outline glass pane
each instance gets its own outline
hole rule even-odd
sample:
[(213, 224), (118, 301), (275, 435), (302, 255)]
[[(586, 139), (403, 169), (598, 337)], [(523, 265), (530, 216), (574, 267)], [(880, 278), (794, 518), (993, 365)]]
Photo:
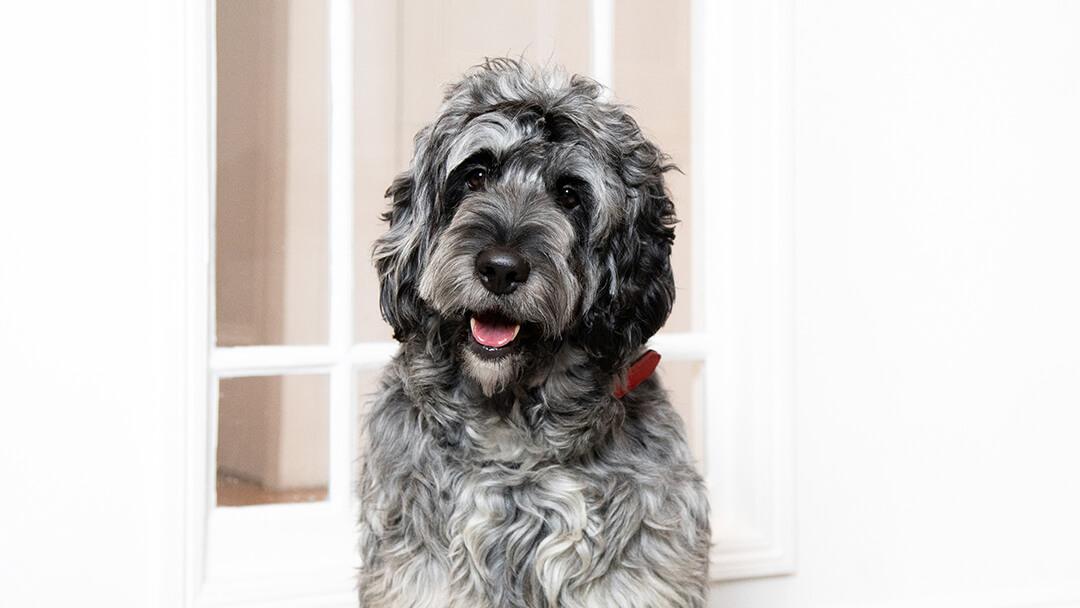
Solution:
[(403, 0), (399, 3), (362, 3), (356, 9), (357, 31), (371, 31), (358, 26), (365, 23), (398, 23), (397, 31), (389, 29), (357, 37), (356, 82), (366, 84), (356, 87), (356, 232), (358, 256), (356, 284), (356, 340), (361, 341), (388, 340), (392, 332), (379, 315), (377, 278), (370, 262), (371, 244), (384, 228), (378, 217), (388, 206), (383, 196), (395, 175), (407, 169), (412, 158), (414, 134), (432, 119), (441, 100), (445, 84), (460, 77), (463, 72), (488, 57), (521, 56), (535, 63), (551, 62), (565, 66), (572, 74), (589, 72), (589, 4), (579, 0), (533, 1), (477, 0), (466, 2), (445, 2), (441, 0)]
[(218, 0), (217, 5), (217, 100), (216, 267), (217, 343), (221, 346), (325, 343), (327, 339), (328, 295), (327, 207), (328, 153), (327, 19), (325, 3), (278, 0)]
[[(397, 85), (399, 81), (397, 31), (392, 25), (398, 22), (396, 2), (364, 2), (355, 4), (354, 17), (355, 31), (365, 33), (355, 37), (354, 82), (366, 84), (354, 87), (354, 173), (355, 284), (354, 335), (357, 342), (392, 340), (392, 329), (381, 318), (377, 275), (371, 262), (372, 244), (385, 228), (380, 216), (388, 206), (384, 194), (396, 174), (406, 169), (408, 165), (399, 165), (395, 125), (400, 118), (399, 99)], [(371, 27), (371, 23), (386, 24), (388, 27)], [(383, 59), (372, 62), (372, 56)]]
[(663, 385), (667, 390), (673, 406), (682, 418), (686, 427), (687, 435), (692, 455), (699, 471), (704, 473), (704, 432), (702, 415), (703, 411), (704, 395), (702, 371), (702, 362), (698, 360), (677, 360), (663, 359), (658, 368)]
[(217, 506), (234, 506), (275, 503), (320, 501), (326, 499), (329, 467), (329, 384), (327, 375), (290, 375), (222, 379), (219, 384), (219, 406), (217, 460)]
[(632, 107), (633, 113), (647, 136), (670, 156), (683, 173), (673, 171), (664, 176), (681, 222), (676, 227), (676, 238), (672, 260), (677, 290), (677, 297), (672, 314), (664, 328), (664, 332), (685, 332), (693, 329), (692, 309), (693, 287), (690, 283), (692, 245), (691, 241), (692, 207), (689, 177), (695, 169), (690, 153), (690, 0), (678, 0), (660, 3), (649, 0), (620, 0), (616, 5), (615, 52), (613, 89), (618, 99)]

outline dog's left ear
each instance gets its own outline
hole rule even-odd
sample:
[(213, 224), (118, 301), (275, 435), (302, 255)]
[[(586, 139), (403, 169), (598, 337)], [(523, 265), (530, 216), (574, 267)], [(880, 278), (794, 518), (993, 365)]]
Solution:
[(387, 231), (375, 241), (373, 256), (380, 283), (380, 306), (383, 317), (393, 327), (395, 340), (403, 341), (424, 323), (431, 311), (419, 296), (418, 287), (421, 271), (425, 267), (431, 246), (433, 216), (435, 211), (437, 193), (435, 184), (442, 184), (446, 177), (441, 167), (445, 166), (446, 151), (440, 149), (438, 142), (448, 140), (459, 126), (454, 121), (438, 119), (418, 133), (415, 139), (414, 157), (409, 170), (396, 178), (386, 192), (386, 197), (392, 200), (390, 208), (382, 217), (389, 225)]
[(422, 321), (423, 305), (417, 293), (422, 256), (426, 245), (416, 229), (416, 223), (424, 223), (418, 218), (416, 184), (413, 172), (409, 171), (397, 177), (385, 194), (392, 200), (391, 208), (381, 216), (389, 225), (388, 230), (375, 241), (373, 256), (380, 283), (380, 306), (383, 318), (393, 327), (395, 340), (403, 341)]
[(656, 146), (639, 136), (623, 155), (622, 178), (626, 192), (626, 220), (616, 227), (601, 258), (602, 274), (596, 302), (584, 315), (578, 341), (604, 372), (615, 374), (624, 370), (643, 344), (662, 327), (670, 313), (674, 301), (675, 287), (670, 262), (676, 220), (673, 206), (664, 184), (663, 173), (674, 168)]

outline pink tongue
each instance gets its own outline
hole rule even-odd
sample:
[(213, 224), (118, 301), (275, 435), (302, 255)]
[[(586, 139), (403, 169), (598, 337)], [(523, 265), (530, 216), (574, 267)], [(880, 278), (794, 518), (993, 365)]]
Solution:
[(515, 333), (518, 327), (516, 324), (505, 324), (505, 322), (488, 319), (483, 320), (473, 317), (472, 328), (473, 336), (477, 342), (485, 346), (496, 348), (502, 347), (511, 342), (515, 337)]

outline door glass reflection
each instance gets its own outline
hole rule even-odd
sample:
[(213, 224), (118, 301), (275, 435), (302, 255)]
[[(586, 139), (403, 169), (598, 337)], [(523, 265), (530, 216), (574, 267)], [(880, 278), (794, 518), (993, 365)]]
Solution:
[(326, 375), (288, 375), (221, 379), (219, 386), (219, 402), (217, 464), (217, 506), (229, 506), (322, 501), (326, 499), (329, 467), (329, 383)]
[(217, 54), (216, 287), (216, 337), (218, 346), (281, 345), (325, 343), (328, 339), (328, 76), (326, 3), (279, 0), (220, 0), (217, 4)]

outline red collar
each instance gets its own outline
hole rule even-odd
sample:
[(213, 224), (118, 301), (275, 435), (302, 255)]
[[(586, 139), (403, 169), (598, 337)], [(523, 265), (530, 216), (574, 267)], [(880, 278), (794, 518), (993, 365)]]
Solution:
[(631, 391), (652, 374), (661, 358), (661, 356), (655, 351), (650, 349), (640, 358), (631, 365), (627, 373), (626, 384), (616, 384), (612, 392), (613, 396), (617, 398), (621, 398)]

